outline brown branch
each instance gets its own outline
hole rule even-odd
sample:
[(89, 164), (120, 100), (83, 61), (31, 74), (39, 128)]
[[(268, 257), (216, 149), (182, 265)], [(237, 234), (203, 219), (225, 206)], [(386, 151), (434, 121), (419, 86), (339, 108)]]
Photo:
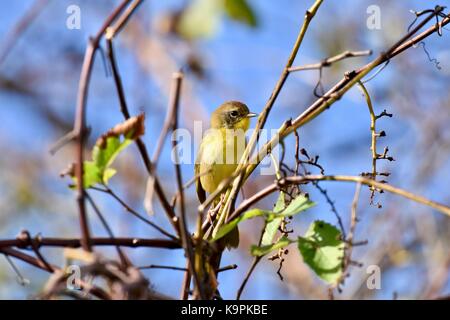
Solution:
[[(4, 248), (0, 246), (0, 252), (8, 257), (13, 257), (35, 267), (48, 272), (55, 274), (55, 272), (63, 273), (63, 271), (58, 267), (53, 265), (49, 265), (45, 263), (40, 259), (29, 255), (17, 250), (10, 248)], [(99, 287), (89, 284), (80, 279), (74, 279), (76, 283), (80, 286), (80, 288), (87, 291), (87, 293), (91, 294), (101, 299), (107, 300), (111, 299), (108, 293)], [(81, 245), (79, 242), (79, 246)]]
[(188, 271), (188, 269), (186, 268), (171, 266), (160, 265), (156, 265), (152, 264), (153, 265), (150, 265), (138, 267), (138, 269), (142, 270), (147, 269), (165, 269), (179, 271)]
[(333, 64), (342, 60), (349, 58), (355, 57), (368, 56), (372, 54), (372, 50), (366, 50), (362, 51), (346, 51), (334, 56), (327, 58), (322, 61), (318, 63), (303, 65), (304, 66), (291, 67), (287, 70), (290, 72), (295, 72), (299, 71), (310, 70), (321, 69), (325, 67), (329, 67)]
[(123, 13), (114, 23), (110, 28), (109, 26), (105, 32), (106, 32), (105, 37), (107, 41), (111, 40), (122, 31), (123, 28), (126, 24), (135, 11), (136, 11), (143, 1), (144, 0), (134, 0)]
[(312, 120), (330, 107), (334, 103), (338, 100), (359, 81), (377, 67), (383, 64), (421, 41), (437, 31), (444, 26), (450, 23), (450, 15), (446, 16), (440, 23), (429, 28), (412, 39), (408, 40), (420, 30), (427, 23), (436, 15), (431, 14), (415, 28), (394, 45), (385, 53), (381, 53), (379, 57), (359, 69), (345, 74), (344, 78), (334, 85), (325, 95), (318, 99), (294, 120), (290, 126), (279, 129), (279, 135), (273, 138), (261, 148), (257, 154), (252, 159), (246, 168), (246, 178), (250, 175), (262, 159), (283, 139), (294, 131)]
[(76, 115), (74, 125), (74, 131), (76, 135), (77, 149), (77, 160), (75, 166), (75, 170), (77, 181), (77, 200), (79, 211), (79, 217), (82, 236), (82, 246), (84, 250), (91, 251), (90, 238), (90, 234), (86, 209), (85, 204), (84, 179), (83, 175), (84, 151), (86, 128), (86, 105), (88, 93), (88, 89), (90, 80), (96, 51), (99, 47), (99, 43), (105, 31), (122, 12), (127, 5), (129, 4), (130, 0), (124, 0), (108, 17), (93, 39), (90, 39), (87, 49), (86, 49), (80, 77), (77, 100)]
[(232, 213), (227, 221), (228, 222), (238, 217), (259, 200), (276, 191), (281, 186), (292, 184), (302, 184), (315, 181), (335, 181), (360, 183), (368, 186), (377, 188), (388, 192), (393, 193), (411, 200), (428, 206), (450, 217), (450, 207), (428, 199), (422, 196), (414, 194), (405, 190), (367, 178), (359, 176), (329, 175), (307, 175), (305, 176), (293, 176), (284, 178), (277, 181), (273, 184), (266, 187), (251, 197), (242, 202), (240, 206)]
[[(13, 257), (45, 271), (53, 273), (56, 271), (62, 272), (61, 269), (56, 266), (51, 265), (51, 270), (40, 260), (34, 257), (17, 250), (9, 248), (2, 248), (0, 245), (0, 253), (2, 253), (9, 257)], [(90, 294), (97, 297), (97, 298), (106, 300), (110, 300), (111, 298), (108, 293), (101, 288), (87, 283), (80, 279), (75, 279), (75, 282), (79, 285), (81, 289), (86, 290)]]
[[(50, 269), (40, 260), (34, 257), (15, 249), (9, 248), (10, 245), (4, 246), (1, 245), (4, 240), (0, 240), (0, 253), (2, 253), (8, 256), (10, 256), (23, 261), (37, 268), (51, 273), (55, 270), (59, 268), (58, 267), (51, 265)], [(8, 242), (14, 240), (5, 240)]]
[[(142, 270), (147, 269), (165, 269), (178, 271), (182, 271), (186, 272), (189, 270), (186, 268), (173, 266), (157, 265), (153, 264), (151, 265), (138, 267), (138, 269)], [(237, 266), (236, 264), (232, 264), (221, 268), (216, 271), (218, 272), (222, 272), (230, 270), (233, 270), (237, 268)]]
[[(150, 159), (147, 149), (142, 139), (139, 138), (135, 141), (147, 171), (150, 177), (149, 179), (153, 179), (154, 189), (169, 220), (177, 234), (180, 232), (178, 220), (172, 208), (165, 195), (161, 185), (155, 173), (156, 168)], [(125, 119), (130, 119), (130, 113), (127, 105), (122, 82), (118, 69), (115, 57), (114, 48), (112, 42), (112, 40), (122, 28), (123, 24), (127, 19), (117, 22), (115, 26), (111, 27), (108, 31), (106, 36), (106, 40), (108, 51), (108, 57), (110, 62), (114, 81), (119, 99), (120, 109)], [(128, 10), (124, 15), (131, 15), (138, 6), (141, 1), (137, 0), (129, 7), (133, 9)]]
[[(47, 261), (41, 253), (39, 249), (40, 249), (36, 244), (36, 242), (32, 241), (31, 242), (31, 237), (29, 232), (25, 230), (24, 230), (19, 234), (18, 238), (26, 242), (27, 242), (34, 252), (38, 260), (44, 265), (48, 272), (54, 272), (55, 268), (49, 263)], [(35, 238), (39, 239), (39, 236)]]
[[(349, 182), (360, 183), (371, 187), (371, 186), (388, 192), (393, 193), (416, 202), (423, 204), (432, 208), (450, 217), (450, 207), (436, 202), (424, 197), (393, 186), (370, 179), (364, 177), (356, 176), (332, 175), (325, 176), (317, 175), (318, 176), (312, 175), (311, 176), (299, 177), (289, 177), (285, 179), (288, 183), (301, 183), (307, 181), (334, 181)], [(284, 182), (280, 181), (280, 185)]]
[[(152, 160), (154, 167), (156, 168), (159, 159), (164, 145), (164, 142), (168, 135), (171, 129), (172, 130), (173, 130), (174, 120), (177, 115), (176, 116), (177, 111), (176, 106), (172, 103), (170, 103), (166, 113), (166, 116), (164, 121), (163, 128), (162, 128), (159, 136), (157, 142), (153, 155)], [(172, 91), (171, 96), (174, 95)], [(175, 77), (176, 73), (174, 76)], [(175, 80), (176, 82), (176, 77)]]
[(241, 186), (246, 177), (243, 170), (248, 163), (250, 155), (252, 152), (259, 138), (260, 129), (264, 127), (270, 112), (290, 73), (289, 70), (292, 66), (311, 22), (324, 0), (315, 0), (312, 6), (306, 11), (304, 20), (299, 32), (296, 40), (278, 81), (277, 82), (267, 102), (259, 116), (257, 122), (255, 129), (252, 134), (246, 147), (241, 159), (241, 162), (235, 171), (238, 172), (238, 176), (233, 182), (233, 186), (225, 203), (223, 211), (213, 233), (213, 235), (227, 219)]
[(225, 271), (237, 269), (239, 267), (235, 264), (230, 264), (232, 265), (225, 266), (218, 269), (217, 268), (217, 273), (223, 272)]
[[(118, 238), (102, 237), (92, 237), (91, 242), (92, 246), (118, 246), (135, 248), (144, 247), (171, 249), (180, 249), (181, 245), (175, 241), (163, 239), (130, 238), (116, 237)], [(48, 247), (64, 247), (77, 248), (82, 246), (82, 241), (77, 238), (64, 238), (42, 237), (38, 237), (36, 238), (24, 239), (20, 238), (12, 239), (0, 239), (0, 249), (5, 249), (9, 247), (16, 247), (21, 249), (25, 249), (34, 246), (35, 248)]]
[(191, 281), (191, 274), (189, 270), (189, 261), (186, 262), (186, 267), (185, 269), (186, 271), (184, 275), (181, 287), (182, 288), (180, 296), (181, 301), (182, 300), (187, 300), (189, 296)]
[[(178, 157), (178, 154), (175, 150), (175, 163), (174, 163), (176, 175), (176, 179), (178, 188), (180, 210), (180, 235), (187, 260), (189, 272), (193, 275), (195, 284), (201, 299), (206, 299), (205, 291), (199, 277), (198, 273), (195, 271), (194, 264), (195, 259), (192, 240), (187, 225), (185, 203), (181, 170)], [(180, 100), (181, 90), (183, 75), (180, 71), (173, 74), (173, 83), (170, 96), (169, 107), (172, 117), (170, 122), (172, 133), (176, 132), (178, 125), (179, 104)], [(172, 139), (172, 146), (174, 150), (176, 147), (176, 141)]]

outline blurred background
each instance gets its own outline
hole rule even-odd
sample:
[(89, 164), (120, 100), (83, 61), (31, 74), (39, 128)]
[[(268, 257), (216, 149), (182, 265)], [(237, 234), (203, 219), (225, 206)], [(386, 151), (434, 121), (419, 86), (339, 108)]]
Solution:
[[(28, 229), (32, 235), (78, 237), (79, 231), (75, 194), (67, 187), (70, 181), (58, 175), (75, 157), (74, 144), (68, 144), (53, 156), (48, 152), (53, 143), (72, 129), (80, 70), (88, 38), (94, 34), (119, 1), (33, 1), (0, 1), (0, 239), (14, 238), (21, 229)], [(114, 44), (131, 114), (146, 113), (146, 133), (144, 140), (152, 153), (165, 116), (172, 73), (183, 67), (185, 75), (181, 100), (181, 126), (192, 131), (194, 121), (204, 121), (218, 105), (227, 100), (242, 100), (255, 112), (260, 112), (269, 97), (290, 52), (306, 10), (314, 2), (289, 0), (267, 1), (247, 0), (248, 8), (228, 11), (210, 1), (144, 1)], [(386, 110), (395, 116), (378, 120), (378, 128), (388, 135), (379, 140), (379, 152), (387, 145), (395, 162), (379, 162), (380, 170), (390, 172), (389, 183), (450, 205), (450, 111), (449, 96), (450, 74), (450, 32), (444, 28), (442, 38), (435, 34), (424, 41), (430, 59), (421, 45), (395, 58), (368, 86), (376, 113)], [(421, 299), (450, 294), (450, 219), (428, 208), (390, 194), (377, 194), (375, 199), (382, 207), (370, 206), (370, 191), (363, 187), (359, 203), (355, 240), (369, 240), (368, 245), (354, 248), (354, 257), (363, 267), (351, 267), (350, 275), (337, 299)], [(449, 1), (329, 1), (325, 0), (307, 34), (294, 65), (313, 63), (346, 50), (373, 50), (375, 55), (385, 50), (405, 34), (414, 17), (410, 10), (432, 9), (436, 5), (449, 5)], [(371, 170), (370, 121), (365, 101), (360, 91), (355, 88), (323, 114), (300, 130), (300, 144), (312, 156), (318, 155), (326, 174), (357, 175)], [(242, 297), (257, 299), (327, 299), (327, 287), (304, 263), (296, 250), (290, 250), (282, 269), (283, 281), (277, 275), (278, 261), (263, 260), (257, 267)], [(90, 149), (99, 135), (122, 120), (114, 83), (105, 70), (105, 61), (97, 54), (89, 93), (87, 122), (92, 129), (88, 143)], [(287, 119), (298, 115), (315, 100), (313, 90), (318, 78), (318, 70), (291, 74), (269, 117), (266, 128), (276, 129)], [(139, 212), (146, 215), (143, 205), (147, 175), (134, 144), (120, 155), (115, 165), (119, 173), (111, 180), (111, 187)], [(223, 298), (234, 298), (252, 260), (249, 251), (250, 245), (257, 243), (263, 221), (243, 222), (240, 249), (225, 253), (222, 265), (237, 263), (238, 269), (221, 273), (219, 279)], [(25, 299), (39, 292), (49, 275), (17, 260), (17, 266), (30, 283), (22, 286), (5, 258), (0, 256), (0, 299)], [(92, 190), (92, 194), (117, 236), (160, 237), (158, 233), (129, 214), (108, 196)], [(310, 187), (306, 190), (318, 205), (295, 218), (291, 225), (297, 234), (303, 234), (313, 220), (322, 219), (336, 225), (337, 220), (325, 198), (317, 189)], [(124, 249), (137, 266), (155, 264), (185, 267), (182, 251), (143, 249)], [(355, 185), (333, 182), (320, 184), (328, 193), (348, 230), (350, 222), (350, 211)], [(179, 296), (183, 272), (151, 269), (143, 271), (156, 290), (175, 297)], [(362, 66), (373, 57), (361, 57), (342, 61), (323, 71), (323, 86), (328, 88), (341, 78), (345, 72)], [(168, 138), (158, 168), (158, 174), (170, 199), (176, 188)], [(261, 176), (256, 173), (246, 184), (245, 193), (248, 197), (273, 181), (274, 176)], [(368, 290), (366, 267), (377, 264), (381, 269), (381, 290)], [(81, 15), (80, 29), (67, 29), (67, 7), (77, 4)], [(380, 6), (381, 28), (372, 30), (367, 27), (369, 5)], [(187, 200), (192, 231), (198, 202), (192, 187)], [(64, 261), (61, 249), (44, 248), (43, 252), (51, 262), (62, 265)], [(107, 235), (93, 212), (89, 212), (93, 233), (98, 236)], [(155, 214), (151, 219), (170, 230), (165, 216), (155, 200)], [(26, 30), (20, 31), (20, 20), (31, 11), (37, 14)], [(294, 139), (286, 140), (286, 163), (293, 163)], [(184, 181), (193, 177), (193, 165), (183, 164)], [(257, 205), (269, 210), (276, 200), (272, 196)], [(106, 257), (115, 257), (114, 249), (99, 248)]]

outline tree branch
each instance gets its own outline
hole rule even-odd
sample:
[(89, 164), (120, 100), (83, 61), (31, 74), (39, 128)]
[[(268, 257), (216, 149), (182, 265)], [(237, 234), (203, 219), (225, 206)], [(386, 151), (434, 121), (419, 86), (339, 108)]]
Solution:
[(428, 199), (424, 197), (393, 186), (363, 177), (357, 176), (333, 175), (307, 175), (305, 176), (294, 176), (283, 178), (268, 186), (251, 197), (242, 202), (240, 206), (232, 213), (227, 221), (228, 222), (238, 217), (248, 209), (252, 205), (268, 195), (276, 191), (282, 186), (290, 184), (302, 184), (315, 181), (335, 181), (359, 183), (399, 195), (403, 197), (430, 207), (450, 217), (450, 207)]
[[(175, 241), (163, 239), (130, 238), (116, 237), (118, 238), (102, 237), (92, 237), (91, 242), (92, 246), (118, 246), (135, 248), (144, 247), (171, 249), (180, 249), (181, 245)], [(35, 248), (48, 247), (65, 247), (76, 248), (82, 246), (82, 240), (75, 238), (64, 238), (42, 237), (34, 237), (36, 238), (23, 239), (19, 238), (13, 239), (0, 239), (0, 248), (16, 247), (22, 249), (30, 248), (30, 247), (35, 246)]]
[(77, 181), (77, 201), (79, 209), (79, 217), (82, 235), (82, 247), (87, 251), (91, 251), (90, 240), (90, 234), (86, 209), (85, 204), (84, 179), (83, 175), (84, 151), (86, 128), (86, 104), (88, 93), (88, 89), (92, 71), (96, 50), (98, 49), (99, 43), (105, 31), (122, 12), (131, 0), (124, 0), (108, 17), (94, 38), (91, 39), (85, 53), (79, 84), (77, 100), (76, 115), (74, 125), (74, 133), (76, 134), (77, 150), (77, 160), (75, 166), (75, 170)]

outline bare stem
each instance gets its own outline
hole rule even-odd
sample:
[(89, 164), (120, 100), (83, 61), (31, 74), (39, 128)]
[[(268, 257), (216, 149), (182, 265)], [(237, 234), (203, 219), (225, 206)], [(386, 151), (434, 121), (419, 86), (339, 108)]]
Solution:
[(76, 135), (77, 149), (77, 160), (75, 166), (75, 170), (77, 181), (77, 200), (79, 211), (79, 217), (82, 235), (82, 245), (84, 250), (91, 251), (90, 238), (90, 234), (86, 209), (85, 204), (84, 179), (83, 175), (84, 151), (86, 128), (86, 106), (89, 84), (96, 50), (98, 49), (99, 43), (105, 31), (122, 12), (131, 0), (124, 0), (108, 17), (97, 33), (95, 37), (91, 39), (86, 50), (80, 77), (77, 100), (76, 115), (74, 125), (74, 131)]

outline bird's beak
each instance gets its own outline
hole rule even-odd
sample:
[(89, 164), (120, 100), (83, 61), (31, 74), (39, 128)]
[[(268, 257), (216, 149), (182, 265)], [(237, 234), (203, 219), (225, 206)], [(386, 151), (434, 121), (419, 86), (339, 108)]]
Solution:
[(246, 117), (249, 118), (257, 117), (258, 115), (258, 114), (250, 112), (251, 113), (248, 113)]

